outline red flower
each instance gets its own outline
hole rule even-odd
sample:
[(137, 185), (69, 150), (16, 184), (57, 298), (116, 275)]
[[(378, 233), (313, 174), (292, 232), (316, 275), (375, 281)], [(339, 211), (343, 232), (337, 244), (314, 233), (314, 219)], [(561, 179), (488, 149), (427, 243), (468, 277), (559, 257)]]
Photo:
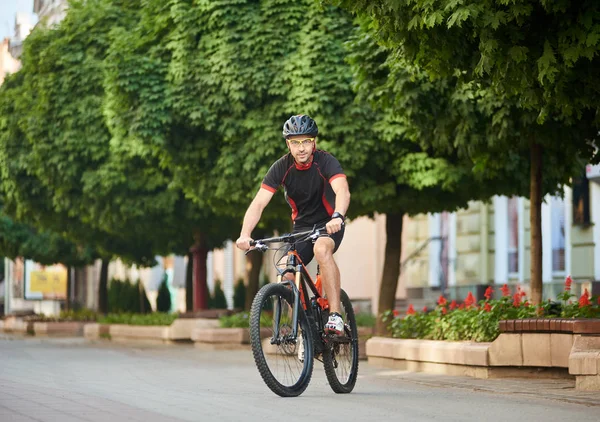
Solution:
[(465, 309), (465, 304), (463, 303), (459, 305), (458, 308), (459, 309)]
[(600, 304), (600, 296), (599, 296), (597, 301), (598, 303), (599, 306)]
[(488, 303), (490, 302), (485, 302), (484, 306), (484, 310), (487, 312), (491, 312), (492, 308), (490, 304)]
[(442, 314), (445, 315), (447, 314), (447, 309), (446, 307), (442, 307)]
[(451, 301), (449, 308), (450, 306), (450, 310), (453, 310), (457, 308), (458, 306), (456, 300), (452, 300), (452, 303)]
[(427, 313), (428, 309), (427, 306), (424, 306), (422, 310), (422, 312)]
[(394, 309), (393, 311), (393, 315), (394, 317), (398, 317), (399, 313), (398, 310)]
[(412, 315), (416, 314), (416, 312), (412, 304), (409, 304), (409, 306), (407, 310), (407, 315)]
[(514, 307), (518, 307), (520, 306), (521, 298), (521, 294), (518, 292), (516, 292), (513, 297), (513, 305)]
[(445, 306), (447, 303), (447, 302), (446, 298), (442, 295), (440, 295), (440, 297), (438, 299), (437, 304), (441, 306)]
[(508, 284), (504, 284), (502, 288), (500, 290), (502, 291), (503, 295), (503, 297), (507, 297), (511, 295), (510, 290), (510, 288), (506, 285)]
[(471, 291), (470, 290), (464, 302), (465, 306), (467, 307), (471, 306), (476, 303), (476, 301)]
[(581, 296), (579, 300), (579, 306), (580, 308), (591, 305), (590, 304), (589, 297), (588, 298), (589, 294), (587, 288), (586, 288)]
[(491, 286), (488, 286), (484, 294), (486, 300), (490, 300), (492, 296), (493, 291), (494, 291)]
[(566, 277), (565, 284), (565, 291), (570, 291), (572, 282), (572, 279), (570, 275)]
[(530, 306), (530, 303), (527, 301), (525, 301), (524, 306)]

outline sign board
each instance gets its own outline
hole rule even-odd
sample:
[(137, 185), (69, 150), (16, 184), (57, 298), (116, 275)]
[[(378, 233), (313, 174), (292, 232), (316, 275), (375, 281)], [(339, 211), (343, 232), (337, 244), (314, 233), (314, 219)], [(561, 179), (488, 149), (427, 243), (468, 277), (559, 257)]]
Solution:
[(25, 299), (36, 300), (62, 300), (66, 299), (67, 287), (67, 269), (65, 266), (58, 264), (50, 266), (44, 266), (28, 259), (25, 266)]
[(600, 182), (600, 164), (594, 165), (590, 164), (586, 165), (586, 176), (588, 180), (590, 180)]

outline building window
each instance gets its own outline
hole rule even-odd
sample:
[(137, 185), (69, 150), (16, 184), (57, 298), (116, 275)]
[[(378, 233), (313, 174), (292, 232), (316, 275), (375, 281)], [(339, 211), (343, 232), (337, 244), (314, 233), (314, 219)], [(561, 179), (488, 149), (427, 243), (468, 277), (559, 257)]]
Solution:
[(519, 203), (517, 197), (508, 198), (508, 252), (508, 269), (509, 277), (518, 277), (519, 267)]
[(552, 249), (552, 270), (553, 274), (558, 273), (564, 273), (565, 269), (565, 251), (566, 247), (565, 234), (565, 203), (563, 198), (559, 197), (551, 197), (550, 204), (551, 235)]

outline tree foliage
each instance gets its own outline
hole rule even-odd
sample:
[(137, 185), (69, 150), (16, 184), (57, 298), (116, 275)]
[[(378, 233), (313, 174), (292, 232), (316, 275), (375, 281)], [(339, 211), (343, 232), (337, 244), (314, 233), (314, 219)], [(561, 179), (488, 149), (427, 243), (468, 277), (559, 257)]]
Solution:
[[(446, 83), (451, 81), (451, 106), (459, 111), (460, 121), (453, 122), (453, 113), (449, 114), (450, 124), (433, 134), (442, 134), (438, 142), (432, 142), (438, 148), (451, 149), (474, 160), (477, 169), (509, 168), (516, 160), (502, 152), (509, 151), (521, 161), (529, 159), (531, 214), (531, 286), (533, 303), (540, 303), (542, 295), (541, 266), (541, 205), (543, 194), (548, 191), (556, 191), (574, 175), (578, 159), (595, 162), (600, 159), (594, 144), (598, 128), (597, 106), (599, 98), (592, 75), (597, 67), (599, 6), (594, 2), (549, 2), (536, 0), (508, 2), (496, 2), (485, 0), (431, 2), (419, 0), (409, 2), (373, 1), (335, 1), (357, 14), (364, 25), (370, 28), (378, 42), (390, 51), (392, 61), (412, 78), (426, 77), (429, 81)], [(460, 115), (466, 104), (483, 118), (480, 126)]]

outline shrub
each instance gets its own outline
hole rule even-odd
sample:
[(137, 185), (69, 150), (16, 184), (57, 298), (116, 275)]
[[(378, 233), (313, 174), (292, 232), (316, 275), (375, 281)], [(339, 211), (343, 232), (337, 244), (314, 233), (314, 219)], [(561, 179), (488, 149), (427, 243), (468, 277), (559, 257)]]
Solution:
[(172, 324), (177, 317), (177, 314), (172, 314), (166, 313), (157, 312), (148, 314), (130, 313), (113, 314), (112, 313), (98, 319), (98, 323), (109, 324), (120, 324), (141, 325), (145, 326), (150, 325), (159, 325), (163, 326)]
[(156, 302), (156, 308), (158, 312), (171, 312), (171, 296), (170, 291), (168, 285), (168, 278), (166, 272), (159, 287)]
[(486, 299), (477, 303), (470, 291), (464, 302), (460, 305), (453, 301), (449, 304), (443, 296), (439, 297), (437, 306), (434, 310), (418, 312), (410, 304), (406, 316), (401, 316), (395, 311), (388, 311), (384, 313), (384, 321), (388, 322), (388, 328), (393, 337), (429, 339), (439, 340), (488, 342), (493, 341), (499, 334), (499, 320), (541, 317), (583, 318), (600, 317), (600, 298), (590, 297), (587, 291), (577, 300), (570, 290), (571, 280), (568, 276), (565, 285), (565, 291), (559, 295), (560, 305), (549, 300), (537, 307), (532, 305), (527, 301), (525, 293), (518, 286), (513, 295), (506, 283), (501, 289), (504, 295), (499, 299), (491, 300), (493, 289), (489, 286), (485, 294)]
[[(219, 318), (220, 327), (225, 328), (249, 328), (249, 312), (242, 312), (234, 314), (227, 316), (223, 316)], [(263, 313), (261, 316), (261, 327), (271, 327), (273, 321), (272, 316)]]
[(123, 281), (118, 279), (111, 279), (108, 290), (108, 298), (109, 312), (114, 313), (123, 312), (138, 313), (143, 311), (144, 313), (151, 312), (152, 309), (144, 288), (140, 281), (133, 283), (127, 280)]
[(237, 282), (234, 290), (233, 303), (234, 309), (244, 309), (246, 296), (246, 286), (244, 283), (243, 279), (239, 278)]
[(96, 311), (84, 308), (81, 309), (77, 310), (61, 311), (59, 319), (62, 321), (84, 321), (82, 322), (91, 321), (96, 321), (100, 315)]
[(225, 328), (249, 328), (249, 314), (246, 312), (242, 312), (227, 316), (223, 316), (219, 318), (220, 327)]
[(215, 280), (214, 291), (212, 301), (212, 308), (217, 309), (227, 309), (227, 303), (224, 291), (222, 289), (221, 284), (221, 280)]
[(365, 312), (360, 312), (355, 315), (357, 326), (364, 327), (374, 327), (376, 324), (376, 318), (373, 314)]

